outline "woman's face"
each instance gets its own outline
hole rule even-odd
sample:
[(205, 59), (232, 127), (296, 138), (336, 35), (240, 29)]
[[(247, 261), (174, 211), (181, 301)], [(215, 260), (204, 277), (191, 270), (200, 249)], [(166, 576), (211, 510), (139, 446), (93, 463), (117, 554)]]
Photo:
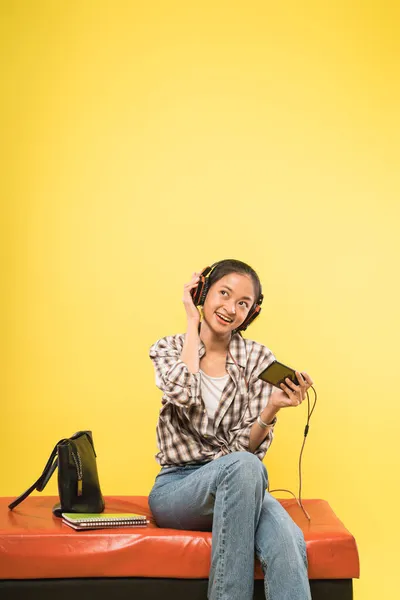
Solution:
[(206, 297), (203, 308), (204, 319), (212, 330), (219, 334), (230, 332), (240, 326), (247, 316), (250, 309), (256, 301), (253, 283), (251, 277), (247, 275), (236, 273), (231, 273), (223, 277), (211, 286)]

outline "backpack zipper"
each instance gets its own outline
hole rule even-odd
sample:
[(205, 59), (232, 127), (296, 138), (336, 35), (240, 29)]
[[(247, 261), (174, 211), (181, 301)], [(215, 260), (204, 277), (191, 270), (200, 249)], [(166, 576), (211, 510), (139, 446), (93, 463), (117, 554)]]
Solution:
[(76, 467), (77, 475), (77, 496), (82, 496), (82, 492), (83, 482), (82, 477), (83, 473), (82, 468), (82, 464), (80, 456), (78, 452), (79, 451), (76, 451), (76, 455), (71, 449), (71, 453)]

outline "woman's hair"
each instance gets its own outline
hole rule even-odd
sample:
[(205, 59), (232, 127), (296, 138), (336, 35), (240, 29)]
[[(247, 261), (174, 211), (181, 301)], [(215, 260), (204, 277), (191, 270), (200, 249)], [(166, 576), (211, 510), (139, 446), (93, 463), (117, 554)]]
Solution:
[(256, 304), (262, 293), (262, 290), (260, 280), (256, 272), (247, 264), (241, 261), (233, 259), (224, 259), (226, 260), (219, 261), (209, 276), (209, 288), (223, 277), (226, 275), (233, 273), (240, 273), (251, 277), (253, 284), (255, 296), (255, 302)]

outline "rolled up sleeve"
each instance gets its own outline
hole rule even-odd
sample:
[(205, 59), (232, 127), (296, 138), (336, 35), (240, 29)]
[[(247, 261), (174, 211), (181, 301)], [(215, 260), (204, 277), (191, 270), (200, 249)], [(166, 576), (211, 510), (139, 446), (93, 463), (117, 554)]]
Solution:
[(154, 366), (156, 375), (156, 385), (163, 391), (164, 395), (168, 401), (180, 406), (184, 405), (190, 406), (201, 402), (200, 379), (200, 373), (190, 373), (187, 366), (180, 358), (182, 349), (177, 346), (173, 336), (169, 336), (160, 340), (151, 346), (149, 354)]
[[(249, 422), (245, 423), (243, 427), (237, 432), (233, 438), (230, 443), (230, 447), (232, 452), (237, 451), (246, 451), (250, 452), (249, 447), (251, 430), (256, 420), (256, 418)], [(262, 460), (271, 444), (274, 436), (273, 427), (271, 427), (265, 438), (254, 452), (254, 454)]]

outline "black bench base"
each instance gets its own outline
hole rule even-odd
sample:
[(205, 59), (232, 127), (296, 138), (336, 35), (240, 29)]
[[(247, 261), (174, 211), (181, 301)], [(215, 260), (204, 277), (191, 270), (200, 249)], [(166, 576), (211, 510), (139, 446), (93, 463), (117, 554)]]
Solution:
[[(0, 600), (20, 600), (24, 598), (31, 600), (73, 600), (87, 600), (91, 598), (98, 600), (128, 600), (188, 600), (206, 600), (208, 580), (200, 579), (117, 578), (82, 578), (76, 579), (6, 580), (0, 580)], [(310, 584), (313, 600), (353, 600), (352, 579), (339, 579), (337, 580), (311, 580)], [(263, 580), (255, 580), (255, 587), (254, 600), (265, 600)]]

